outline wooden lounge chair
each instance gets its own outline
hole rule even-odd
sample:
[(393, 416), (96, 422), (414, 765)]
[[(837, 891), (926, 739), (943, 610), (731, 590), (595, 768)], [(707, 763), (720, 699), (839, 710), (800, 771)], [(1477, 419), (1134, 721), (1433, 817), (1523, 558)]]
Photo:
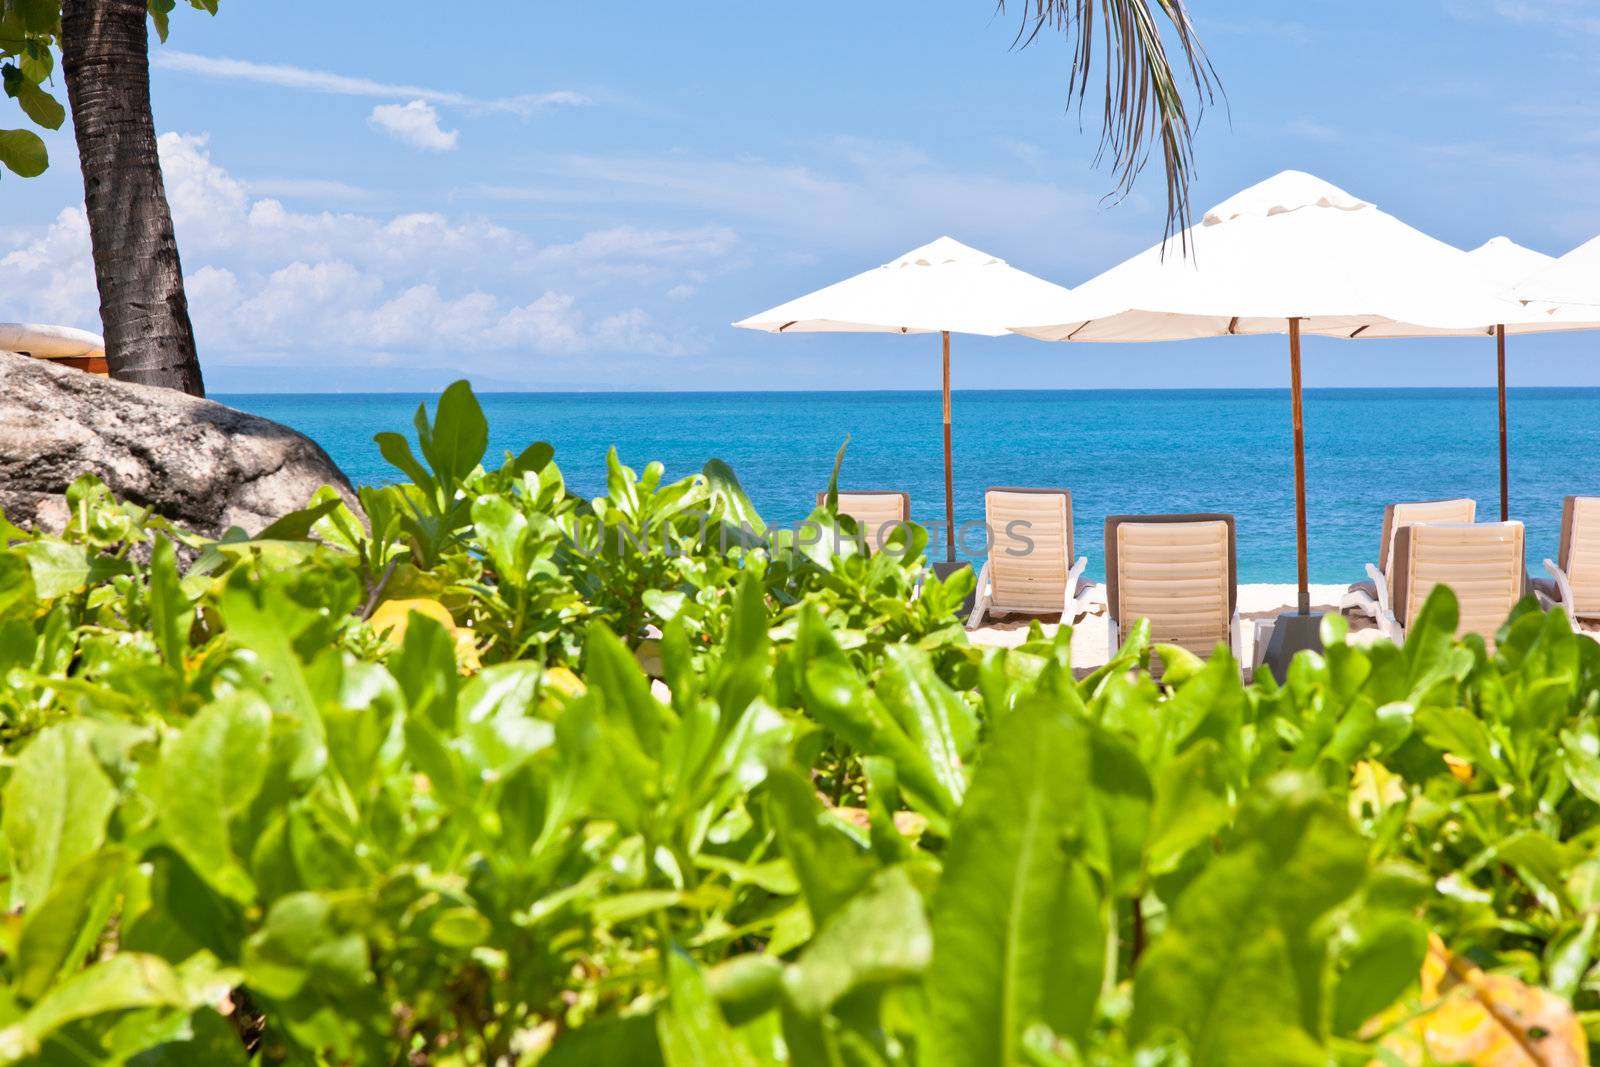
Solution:
[(1139, 618), (1150, 620), (1152, 642), (1174, 644), (1201, 656), (1209, 656), (1218, 644), (1226, 644), (1237, 657), (1242, 657), (1243, 633), (1237, 606), (1236, 522), (1231, 514), (1196, 514), (1108, 516), (1105, 522), (1106, 587), (1110, 649), (1119, 647)]
[(1061, 623), (1069, 625), (1092, 606), (1094, 585), (1082, 577), (1088, 559), (1075, 556), (1071, 495), (1069, 490), (998, 487), (988, 489), (985, 495), (986, 517), (990, 542), (989, 554), (978, 575), (976, 601), (967, 623), (968, 630), (980, 625), (987, 614), (1061, 615)]
[(1461, 609), (1457, 634), (1478, 633), (1492, 647), (1495, 633), (1528, 587), (1524, 555), (1525, 532), (1521, 521), (1487, 523), (1428, 523), (1403, 526), (1395, 531), (1392, 573), (1387, 577), (1370, 564), (1368, 570), (1378, 592), (1380, 629), (1395, 642), (1401, 643), (1435, 585), (1448, 585), (1455, 593)]
[[(837, 513), (851, 518), (856, 522), (869, 549), (873, 552), (879, 551), (882, 542), (894, 532), (897, 526), (910, 522), (909, 494), (899, 491), (876, 490), (848, 491), (840, 490), (837, 495)], [(825, 506), (827, 494), (819, 491), (815, 500), (818, 507)]]
[(1575, 630), (1581, 630), (1579, 619), (1600, 620), (1600, 497), (1566, 496), (1563, 502), (1563, 513), (1557, 561), (1545, 559), (1542, 564), (1551, 578), (1534, 580), (1533, 584), (1541, 602), (1547, 609), (1558, 604), (1564, 608)]
[[(1471, 523), (1475, 522), (1476, 502), (1469, 498), (1452, 499), (1390, 504), (1384, 510), (1380, 547), (1376, 565), (1386, 578), (1392, 574), (1392, 550), (1395, 531), (1404, 526), (1419, 523)], [(1340, 603), (1341, 611), (1363, 614), (1375, 620), (1379, 619), (1378, 592), (1373, 579), (1369, 578), (1349, 586)]]

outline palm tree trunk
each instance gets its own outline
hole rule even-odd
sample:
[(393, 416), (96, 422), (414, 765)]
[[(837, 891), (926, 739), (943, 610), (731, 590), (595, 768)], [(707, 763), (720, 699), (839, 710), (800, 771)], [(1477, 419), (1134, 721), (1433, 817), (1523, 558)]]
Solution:
[(170, 212), (159, 163), (150, 98), (146, 0), (63, 0), (61, 27), (62, 60), (80, 160), (109, 369), (113, 378), (205, 395)]

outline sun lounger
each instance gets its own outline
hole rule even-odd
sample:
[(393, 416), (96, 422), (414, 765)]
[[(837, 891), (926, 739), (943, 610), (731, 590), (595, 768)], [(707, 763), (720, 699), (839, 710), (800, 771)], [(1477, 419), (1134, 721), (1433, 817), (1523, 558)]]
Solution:
[[(875, 553), (879, 550), (883, 541), (893, 534), (896, 528), (910, 521), (909, 495), (905, 492), (868, 490), (864, 491), (839, 491), (837, 495), (837, 513), (851, 518), (856, 522), (869, 549)], [(827, 494), (819, 491), (816, 501), (818, 507), (825, 506)]]
[(1543, 566), (1551, 578), (1534, 580), (1534, 586), (1542, 604), (1547, 608), (1559, 604), (1564, 608), (1575, 630), (1580, 630), (1579, 619), (1600, 620), (1600, 497), (1566, 496), (1563, 502), (1563, 514), (1557, 561), (1543, 560)]
[(1218, 644), (1227, 644), (1237, 657), (1242, 655), (1242, 628), (1237, 610), (1237, 575), (1235, 521), (1232, 515), (1223, 514), (1109, 515), (1105, 521), (1106, 587), (1110, 648), (1119, 648), (1138, 619), (1150, 619), (1152, 642), (1178, 645), (1200, 656), (1209, 656)]
[(976, 602), (967, 624), (969, 630), (980, 625), (987, 614), (1061, 615), (1061, 623), (1070, 625), (1094, 604), (1093, 585), (1082, 577), (1088, 559), (1075, 556), (1071, 495), (1067, 490), (999, 487), (986, 490), (985, 501), (990, 544), (989, 554), (978, 575)]
[[(1475, 521), (1476, 503), (1473, 499), (1453, 499), (1390, 504), (1385, 508), (1377, 563), (1386, 579), (1392, 572), (1392, 545), (1395, 531), (1404, 526), (1419, 523), (1443, 522), (1448, 523), (1471, 523)], [(1376, 620), (1379, 616), (1377, 587), (1370, 578), (1350, 585), (1341, 601), (1341, 611), (1355, 611)]]
[(1387, 577), (1370, 564), (1367, 569), (1378, 592), (1380, 629), (1397, 643), (1402, 642), (1435, 585), (1444, 584), (1453, 590), (1461, 607), (1457, 634), (1479, 633), (1492, 647), (1495, 633), (1527, 589), (1524, 554), (1524, 526), (1518, 521), (1487, 523), (1428, 523), (1403, 526), (1394, 531), (1392, 572)]

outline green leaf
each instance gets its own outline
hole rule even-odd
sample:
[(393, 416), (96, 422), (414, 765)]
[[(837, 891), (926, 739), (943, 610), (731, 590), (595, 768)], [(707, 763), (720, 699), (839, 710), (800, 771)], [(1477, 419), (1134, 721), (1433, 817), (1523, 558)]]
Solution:
[(29, 563), (38, 596), (43, 599), (55, 599), (81, 589), (90, 578), (90, 561), (84, 546), (53, 539), (42, 539), (28, 543), (21, 548)]
[[(196, 1006), (196, 990), (190, 988), (167, 962), (153, 956), (124, 952), (96, 963), (58, 986), (36, 1003), (20, 1021), (0, 1030), (0, 1064), (14, 1063), (36, 1055), (43, 1040), (71, 1023), (129, 1009), (163, 1007), (186, 1009)], [(224, 985), (216, 994), (227, 992)]]
[(600, 1018), (572, 1030), (564, 1031), (547, 1054), (538, 1061), (540, 1067), (599, 1067), (603, 1065), (626, 1065), (630, 1067), (657, 1067), (663, 1063), (661, 1044), (657, 1036), (657, 1015), (653, 1013), (618, 1017)]
[(171, 669), (182, 672), (194, 612), (183, 590), (177, 570), (175, 553), (171, 540), (157, 535), (152, 546), (149, 579), (149, 602), (151, 631), (163, 660)]
[(217, 891), (245, 904), (254, 900), (255, 885), (234, 853), (231, 840), (234, 818), (251, 804), (262, 785), (266, 771), (271, 711), (257, 695), (237, 691), (204, 707), (163, 753), (160, 770), (160, 823), (170, 845)]
[(492, 931), (489, 921), (475, 909), (463, 906), (448, 908), (435, 918), (429, 929), (429, 936), (440, 945), (458, 949), (475, 947), (487, 943)]
[(902, 865), (878, 872), (858, 894), (848, 900), (819, 927), (796, 965), (787, 972), (784, 980), (792, 1006), (804, 1016), (817, 1018), (849, 994), (864, 988), (913, 980), (927, 968), (933, 944), (920, 895)]
[(954, 803), (959, 804), (967, 786), (963, 760), (971, 754), (977, 732), (976, 716), (966, 702), (939, 678), (927, 651), (897, 643), (885, 648), (885, 662), (875, 688), (877, 695), (912, 741), (920, 747), (936, 776)]
[(702, 473), (706, 481), (711, 512), (732, 528), (729, 537), (746, 530), (758, 537), (766, 533), (766, 525), (747, 495), (731, 467), (721, 459), (711, 459), (703, 466)]
[(314, 528), (323, 518), (344, 505), (342, 499), (335, 497), (317, 502), (306, 508), (290, 512), (273, 522), (256, 534), (253, 540), (262, 541), (272, 540), (303, 541), (309, 539)]
[(53, 130), (60, 129), (65, 119), (65, 110), (62, 104), (39, 86), (30, 82), (24, 82), (18, 92), (16, 98), (24, 113), (41, 126)]
[(156, 29), (159, 40), (163, 43), (167, 42), (170, 26), (170, 15), (176, 5), (176, 0), (148, 0), (147, 11)]
[(1560, 734), (1562, 763), (1563, 769), (1571, 785), (1586, 798), (1600, 805), (1600, 740), (1591, 732), (1579, 733), (1564, 729)]
[(243, 964), (250, 987), (281, 1001), (296, 997), (311, 982), (328, 994), (350, 993), (371, 981), (366, 944), (359, 934), (342, 931), (328, 899), (320, 894), (306, 892), (290, 894), (273, 903), (262, 927), (244, 945)]
[(1213, 859), (1175, 902), (1166, 931), (1143, 956), (1135, 978), (1131, 1038), (1143, 1044), (1175, 1029), (1187, 1038), (1194, 1067), (1258, 1067), (1263, 1049), (1273, 1049), (1273, 1064), (1324, 1067), (1329, 1059), (1322, 1020), (1329, 956), (1325, 933), (1318, 933), (1318, 920), (1356, 891), (1366, 870), (1366, 845), (1343, 810), (1312, 778), (1285, 774), (1267, 780), (1246, 799), (1227, 851)]
[(3, 794), (4, 810), (0, 825), (10, 851), (12, 907), (40, 904), (69, 868), (98, 850), (104, 841), (107, 820), (116, 804), (116, 790), (92, 754), (89, 727), (80, 722), (59, 724), (45, 729), (21, 752)]
[(1080, 1039), (1086, 1035), (1098, 997), (1106, 957), (1100, 895), (1079, 852), (1090, 800), (1091, 748), (1087, 727), (1044, 703), (1028, 700), (995, 725), (993, 738), (981, 758), (956, 824), (943, 875), (933, 906), (934, 956), (928, 980), (929, 1063), (960, 1067), (1015, 1064), (1021, 1060), (1021, 1039), (1029, 1026), (1042, 1022), (1058, 1033)]
[(914, 741), (867, 686), (814, 604), (807, 602), (802, 609), (792, 653), (801, 672), (801, 696), (804, 709), (861, 754), (883, 756), (894, 761), (904, 795), (915, 808), (943, 825), (958, 807), (949, 784), (923, 746)]
[(693, 960), (674, 948), (667, 953), (667, 974), (669, 998), (657, 1015), (657, 1034), (663, 1059), (667, 1067), (754, 1067), (754, 1059), (728, 1026), (710, 992), (704, 977)]
[(590, 626), (585, 647), (585, 680), (613, 721), (629, 724), (641, 751), (653, 758), (661, 755), (663, 733), (670, 719), (670, 713), (651, 692), (649, 680), (640, 668), (634, 655), (603, 623), (595, 622)]
[(42, 139), (30, 130), (18, 129), (14, 130), (0, 130), (0, 163), (22, 177), (35, 177), (43, 173), (48, 167), (48, 152)]
[(1152, 873), (1164, 873), (1172, 869), (1189, 849), (1210, 837), (1229, 822), (1232, 812), (1228, 799), (1226, 772), (1226, 755), (1220, 744), (1210, 739), (1202, 739), (1170, 762), (1156, 780), (1146, 860)]
[(437, 405), (432, 431), (430, 460), (442, 484), (454, 484), (464, 480), (482, 461), (487, 448), (488, 426), (480, 406), (468, 382), (462, 380), (453, 383), (444, 390)]
[(106, 923), (116, 894), (120, 891), (119, 879), (130, 861), (126, 851), (113, 846), (87, 856), (65, 870), (43, 902), (25, 911), (17, 952), (15, 991), (27, 1001), (37, 1000), (64, 971), (81, 965)]
[(1417, 921), (1405, 915), (1385, 915), (1365, 925), (1352, 949), (1345, 953), (1335, 993), (1332, 1023), (1334, 1034), (1353, 1036), (1372, 1018), (1395, 1002), (1405, 990), (1417, 983), (1427, 949), (1427, 932)]
[(24, 552), (0, 550), (0, 618), (20, 622), (26, 626), (37, 609), (37, 593), (31, 565)]
[(431, 494), (434, 490), (435, 482), (411, 451), (410, 445), (401, 434), (390, 432), (382, 432), (375, 435), (374, 439), (384, 459), (407, 475), (415, 485)]
[(820, 925), (866, 884), (874, 869), (869, 853), (847, 833), (837, 819), (825, 811), (810, 782), (793, 770), (782, 767), (767, 776), (768, 805), (782, 851), (790, 859), (815, 923)]

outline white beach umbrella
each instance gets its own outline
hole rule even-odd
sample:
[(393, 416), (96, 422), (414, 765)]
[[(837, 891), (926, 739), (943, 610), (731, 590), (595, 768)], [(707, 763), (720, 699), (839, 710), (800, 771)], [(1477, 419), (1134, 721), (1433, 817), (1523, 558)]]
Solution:
[(1515, 302), (1500, 296), (1458, 249), (1437, 240), (1327, 182), (1302, 172), (1286, 171), (1242, 191), (1213, 208), (1178, 241), (1155, 246), (1073, 289), (1045, 317), (1013, 324), (1017, 332), (1045, 340), (1149, 342), (1231, 334), (1289, 333), (1297, 524), (1298, 615), (1279, 618), (1268, 657), (1280, 673), (1295, 648), (1318, 644), (1309, 598), (1300, 350), (1301, 332), (1350, 337), (1380, 325), (1406, 324), (1470, 332), (1527, 315)]
[(1600, 237), (1596, 237), (1520, 280), (1510, 293), (1519, 300), (1575, 306), (1580, 309), (1600, 307)]
[(24, 323), (0, 323), (0, 350), (21, 353), (44, 359), (104, 357), (104, 341), (101, 335), (85, 330), (64, 326)]
[(777, 333), (829, 332), (942, 333), (943, 358), (943, 416), (948, 560), (955, 558), (950, 386), (950, 333), (1004, 336), (1014, 323), (1038, 321), (1068, 290), (1010, 266), (1002, 260), (944, 236), (890, 262), (738, 322), (733, 326)]
[[(1415, 323), (1380, 323), (1359, 332), (1361, 338), (1397, 338), (1491, 334), (1496, 338), (1500, 461), (1501, 521), (1509, 518), (1509, 487), (1505, 339), (1507, 335), (1600, 329), (1600, 307), (1555, 304), (1541, 301), (1515, 301), (1513, 307), (1494, 305), (1484, 313), (1507, 315), (1505, 320), (1478, 323), (1474, 328), (1460, 329), (1431, 327)], [(1552, 256), (1524, 247), (1504, 236), (1498, 236), (1462, 255), (1464, 261), (1501, 295), (1510, 295), (1519, 283), (1558, 262)]]

